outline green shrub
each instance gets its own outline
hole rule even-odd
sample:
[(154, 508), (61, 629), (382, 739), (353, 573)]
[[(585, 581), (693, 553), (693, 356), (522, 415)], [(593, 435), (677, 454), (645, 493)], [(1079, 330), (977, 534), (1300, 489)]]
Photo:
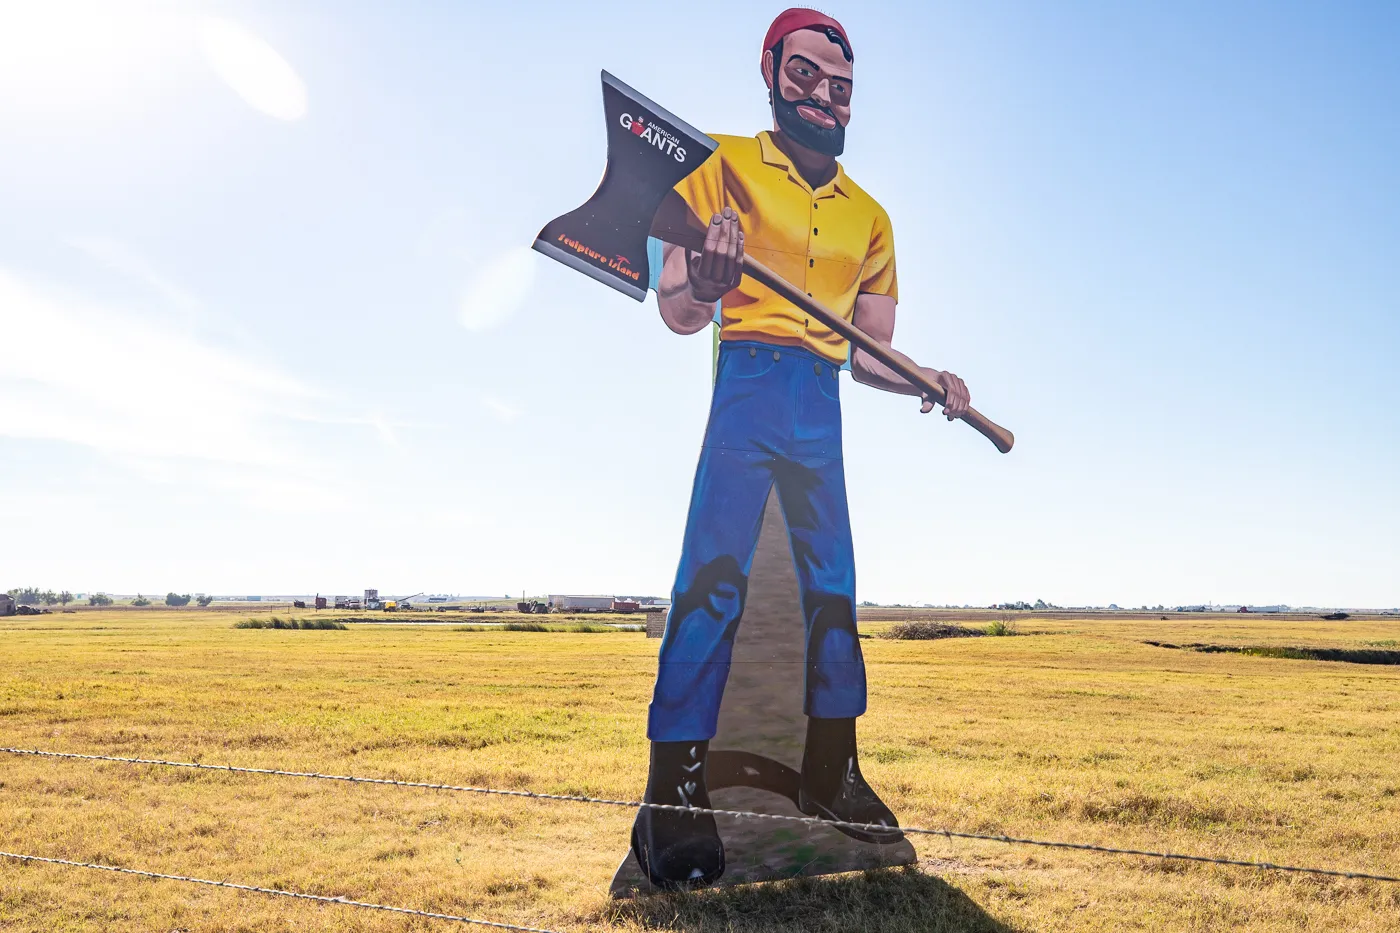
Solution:
[(998, 637), (1015, 636), (1020, 634), (1017, 624), (1014, 620), (1008, 617), (1002, 617), (988, 624), (985, 629), (985, 633), (990, 636)]
[(241, 629), (278, 629), (301, 630), (347, 630), (347, 626), (338, 620), (327, 618), (303, 619), (292, 618), (284, 619), (276, 616), (272, 616), (266, 619), (255, 618), (242, 620), (235, 623), (233, 627)]

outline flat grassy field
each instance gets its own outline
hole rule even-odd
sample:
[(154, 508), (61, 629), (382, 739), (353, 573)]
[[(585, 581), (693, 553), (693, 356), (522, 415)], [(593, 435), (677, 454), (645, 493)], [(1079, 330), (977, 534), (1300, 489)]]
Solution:
[[(44, 760), (0, 754), (0, 849), (247, 883), (564, 930), (1173, 931), (1400, 931), (1400, 884), (1309, 877), (1099, 854), (914, 836), (919, 868), (613, 903), (605, 890), (625, 847), (632, 811), (598, 806), (107, 763)], [(918, 641), (866, 640), (871, 712), (860, 721), (864, 771), (906, 824), (1400, 874), (1400, 668), (1151, 648), (1143, 640), (1352, 648), (1400, 639), (1400, 619), (1325, 621), (1295, 617), (1043, 618), (1021, 613), (1020, 636)], [(0, 745), (629, 798), (640, 797), (646, 776), (644, 722), (658, 642), (638, 633), (463, 631), (451, 626), (350, 625), (346, 630), (234, 629), (248, 612), (88, 610), (0, 620)], [(0, 858), (0, 928), (9, 931), (387, 931), (455, 928), (449, 923)]]

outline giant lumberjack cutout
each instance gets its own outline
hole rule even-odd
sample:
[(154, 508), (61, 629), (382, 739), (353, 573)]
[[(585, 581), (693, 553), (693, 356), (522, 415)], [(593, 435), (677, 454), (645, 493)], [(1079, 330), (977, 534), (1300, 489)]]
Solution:
[[(651, 755), (647, 800), (658, 804), (796, 812), (876, 828), (829, 830), (797, 839), (777, 833), (755, 834), (702, 814), (644, 808), (634, 822), (630, 854), (613, 886), (617, 893), (632, 887), (673, 888), (909, 862), (914, 856), (892, 813), (860, 773), (854, 720), (866, 710), (865, 673), (855, 625), (854, 565), (842, 464), (838, 373), (848, 354), (855, 381), (922, 398), (925, 413), (941, 403), (948, 418), (965, 420), (1006, 453), (1013, 436), (969, 407), (966, 386), (953, 374), (920, 367), (891, 347), (897, 297), (893, 240), (887, 213), (837, 163), (851, 114), (853, 53), (840, 23), (815, 11), (794, 8), (777, 17), (764, 40), (761, 66), (772, 104), (775, 129), (752, 138), (708, 137), (604, 72), (603, 89), (608, 132), (608, 167), (592, 199), (542, 229), (534, 248), (641, 300), (651, 279), (646, 246), (648, 234), (666, 243), (657, 291), (662, 320), (679, 334), (706, 328), (719, 301), (721, 341), (711, 413), (701, 452), (649, 719)], [(784, 524), (802, 624), (753, 604), (767, 581), (751, 575), (760, 536), (775, 538)], [(784, 727), (766, 735), (761, 723), (796, 694), (802, 697), (796, 736)], [(746, 661), (734, 678), (750, 708), (736, 711), (725, 690), (734, 661)]]

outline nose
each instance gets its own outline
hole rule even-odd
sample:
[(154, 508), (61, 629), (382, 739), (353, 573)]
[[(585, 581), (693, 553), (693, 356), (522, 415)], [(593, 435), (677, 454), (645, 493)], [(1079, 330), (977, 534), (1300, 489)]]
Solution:
[(829, 107), (831, 103), (830, 82), (829, 78), (822, 78), (813, 90), (810, 96), (814, 100), (824, 106)]

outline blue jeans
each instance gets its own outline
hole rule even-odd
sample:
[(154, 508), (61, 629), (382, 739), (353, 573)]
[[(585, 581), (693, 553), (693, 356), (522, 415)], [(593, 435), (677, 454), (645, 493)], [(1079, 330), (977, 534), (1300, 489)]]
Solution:
[(801, 595), (806, 632), (805, 713), (820, 718), (859, 717), (866, 709), (865, 670), (854, 621), (854, 563), (842, 460), (838, 366), (806, 350), (746, 341), (726, 341), (721, 344), (710, 416), (697, 468), (681, 556), (649, 711), (648, 736), (652, 741), (698, 741), (713, 738), (736, 633), (742, 617), (749, 574), (767, 500), (775, 484), (786, 523)]

